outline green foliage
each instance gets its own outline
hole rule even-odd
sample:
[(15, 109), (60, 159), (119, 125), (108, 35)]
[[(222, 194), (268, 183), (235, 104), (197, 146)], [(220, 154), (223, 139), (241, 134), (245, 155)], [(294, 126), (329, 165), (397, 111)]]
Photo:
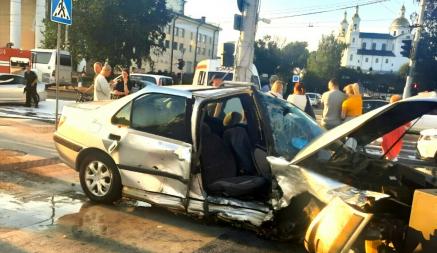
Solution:
[(409, 63), (406, 63), (402, 65), (399, 69), (399, 75), (404, 78), (406, 78), (408, 75), (410, 67), (409, 69)]
[(433, 1), (427, 1), (425, 12), (425, 18), (424, 27), (417, 51), (417, 61), (415, 71), (414, 81), (419, 83), (420, 90), (437, 90), (437, 21), (437, 4)]
[(265, 73), (270, 76), (274, 74), (279, 76), (281, 79), (286, 81), (290, 79), (292, 75), (292, 71), (294, 67), (304, 68), (309, 54), (307, 42), (291, 42), (280, 48), (279, 41), (273, 40), (271, 36), (266, 36), (262, 39), (259, 39), (255, 44), (254, 62), (257, 68), (259, 73)]
[[(319, 43), (317, 51), (311, 52), (308, 58), (307, 67), (307, 74), (304, 78), (304, 81), (308, 87), (308, 85), (314, 88), (325, 87), (328, 81), (332, 78), (338, 75), (340, 67), (342, 54), (344, 49), (346, 48), (346, 44), (337, 41), (337, 40), (333, 34), (327, 36), (323, 36)], [(307, 82), (309, 78), (313, 82), (311, 83)], [(319, 83), (312, 83), (316, 81)]]
[[(98, 60), (103, 61), (108, 60), (111, 64), (127, 66), (131, 65), (131, 59), (141, 67), (142, 60), (149, 60), (151, 50), (157, 50), (158, 53), (164, 51), (163, 42), (165, 38), (164, 26), (169, 23), (172, 17), (172, 13), (166, 9), (165, 0), (108, 0), (103, 2), (100, 0), (73, 0), (74, 11), (73, 16), (73, 24), (69, 28), (69, 47), (73, 56), (76, 61), (83, 57), (89, 60)], [(56, 48), (56, 29), (57, 25), (49, 21), (45, 21), (47, 26), (45, 34), (44, 46), (47, 48)]]

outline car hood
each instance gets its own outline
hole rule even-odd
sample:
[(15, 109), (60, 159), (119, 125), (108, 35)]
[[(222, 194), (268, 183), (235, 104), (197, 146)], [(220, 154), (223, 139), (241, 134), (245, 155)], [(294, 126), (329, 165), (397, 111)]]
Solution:
[[(348, 121), (337, 127), (325, 133), (313, 141), (298, 153), (291, 162), (291, 164), (296, 164), (304, 160), (325, 147), (338, 140), (344, 139), (345, 137), (354, 138), (359, 146), (363, 146), (368, 144), (374, 140), (393, 130), (433, 110), (437, 109), (437, 97), (432, 98), (414, 97), (381, 107)], [(416, 123), (413, 121), (412, 124)]]

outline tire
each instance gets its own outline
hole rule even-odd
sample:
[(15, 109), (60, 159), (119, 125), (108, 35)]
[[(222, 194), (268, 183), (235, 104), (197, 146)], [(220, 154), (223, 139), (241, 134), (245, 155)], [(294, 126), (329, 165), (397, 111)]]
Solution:
[(122, 188), (120, 175), (116, 166), (112, 159), (101, 153), (91, 153), (84, 158), (80, 165), (80, 173), (79, 171), (80, 182), (83, 190), (90, 200), (95, 202), (107, 204), (111, 204), (121, 198), (121, 192)]

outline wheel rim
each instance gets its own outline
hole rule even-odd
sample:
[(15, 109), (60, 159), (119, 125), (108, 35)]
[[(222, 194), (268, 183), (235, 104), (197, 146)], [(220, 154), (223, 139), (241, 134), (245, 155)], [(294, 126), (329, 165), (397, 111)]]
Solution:
[(87, 188), (93, 195), (102, 197), (108, 193), (113, 180), (113, 176), (111, 170), (103, 163), (99, 161), (93, 161), (88, 164), (85, 171), (85, 183)]

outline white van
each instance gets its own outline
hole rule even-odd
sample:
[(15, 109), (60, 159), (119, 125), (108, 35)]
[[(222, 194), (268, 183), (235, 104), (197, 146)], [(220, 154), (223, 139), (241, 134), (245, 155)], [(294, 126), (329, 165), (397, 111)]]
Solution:
[[(32, 69), (37, 73), (39, 81), (45, 83), (54, 83), (54, 76), (56, 65), (56, 49), (32, 49)], [(60, 84), (71, 84), (72, 74), (72, 61), (70, 53), (68, 51), (64, 51), (60, 50), (60, 65), (59, 76)]]
[[(196, 67), (195, 74), (193, 80), (193, 85), (199, 85), (212, 86), (211, 82), (213, 77), (217, 77), (221, 78), (225, 81), (232, 81), (234, 74), (234, 67), (226, 67), (221, 65), (221, 59), (215, 59), (213, 60), (204, 60), (199, 62)], [(260, 87), (260, 80), (257, 69), (254, 64), (251, 64), (250, 70), (252, 74), (251, 78), (251, 82)]]

